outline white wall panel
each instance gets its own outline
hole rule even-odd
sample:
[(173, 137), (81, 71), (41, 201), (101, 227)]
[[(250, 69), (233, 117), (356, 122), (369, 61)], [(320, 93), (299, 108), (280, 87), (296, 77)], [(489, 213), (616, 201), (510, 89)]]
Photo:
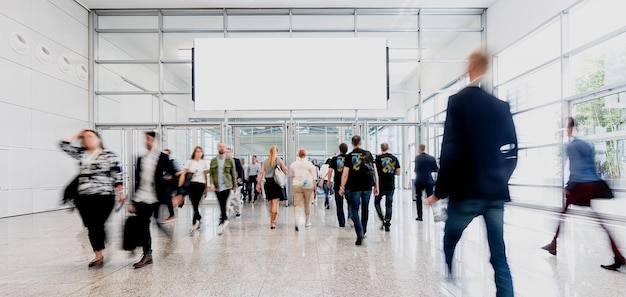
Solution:
[(62, 196), (64, 188), (48, 188), (44, 189), (32, 189), (33, 197), (33, 212), (38, 212), (55, 210), (60, 208), (61, 204)]
[[(33, 33), (33, 45), (32, 66), (33, 70), (38, 71), (72, 84), (83, 89), (88, 89), (88, 82), (87, 77), (84, 79), (79, 78), (77, 71), (78, 64), (88, 66), (88, 60), (80, 55), (65, 47), (59, 44), (53, 40), (37, 33)], [(50, 53), (48, 57), (49, 61), (42, 61), (42, 51), (40, 46), (45, 46)], [(70, 63), (68, 68), (62, 68), (60, 63), (64, 63), (60, 59), (61, 56), (67, 58)]]
[(19, 20), (23, 25), (30, 26), (32, 21), (31, 7), (31, 0), (12, 1), (10, 5), (4, 2), (9, 2), (3, 0), (3, 5), (0, 5), (0, 13), (5, 15), (15, 20)]
[[(3, 15), (0, 15), (0, 30), (2, 30), (2, 42), (0, 42), (0, 57), (9, 60), (27, 67), (31, 66), (31, 55), (33, 47), (32, 32), (31, 30), (17, 22)], [(11, 46), (11, 42), (13, 34), (20, 34), (25, 41), (27, 45), (24, 49), (25, 53), (21, 54), (15, 51)]]
[(104, 96), (97, 96), (97, 116), (96, 121), (103, 123), (109, 123), (120, 122), (121, 117), (120, 116), (120, 112), (118, 112), (122, 110), (122, 105), (120, 102), (108, 97)]
[(525, 1), (511, 0), (499, 0), (487, 10), (487, 31), (488, 48), (491, 53), (496, 53), (518, 40), (559, 13), (563, 10), (579, 1), (577, 0), (553, 0), (549, 1), (539, 0), (529, 0)]
[(33, 109), (38, 110), (71, 118), (86, 122), (88, 121), (88, 91), (46, 75), (41, 73), (33, 72), (33, 85), (38, 87), (33, 89), (33, 94), (32, 105)]
[(32, 179), (36, 181), (34, 188), (57, 188), (68, 184), (74, 176), (75, 177), (78, 172), (78, 162), (58, 148), (56, 151), (51, 151), (35, 150), (32, 158), (34, 165), (34, 169), (32, 175)]
[(32, 128), (32, 113), (30, 109), (0, 102), (0, 127), (4, 127), (0, 131), (0, 146), (16, 147), (20, 147), (24, 148), (32, 146), (31, 138)]
[(32, 147), (36, 149), (58, 150), (58, 141), (66, 137), (76, 134), (81, 130), (87, 128), (88, 125), (86, 121), (81, 121), (40, 111), (33, 110), (32, 131)]
[(33, 171), (37, 167), (34, 161), (33, 151), (28, 148), (11, 148), (9, 152), (11, 158), (9, 164), (10, 171), (9, 182), (9, 188), (12, 190), (31, 189), (36, 181), (32, 179)]
[(6, 59), (0, 58), (0, 102), (4, 102), (29, 108), (31, 107), (31, 92), (32, 87), (31, 82), (31, 72), (29, 68), (12, 62)]
[(31, 189), (26, 189), (24, 190), (13, 190), (9, 191), (7, 200), (5, 204), (7, 208), (9, 216), (32, 213), (33, 211), (33, 194)]
[(9, 206), (9, 199), (10, 193), (8, 190), (4, 190), (0, 189), (0, 217), (5, 217), (10, 215)]
[(82, 23), (83, 25), (88, 26), (88, 14), (87, 10), (73, 0), (47, 0), (49, 1), (69, 15), (76, 19), (78, 21)]
[(84, 57), (88, 57), (88, 43), (86, 42), (88, 37), (88, 28), (84, 24), (68, 14), (63, 10), (46, 0), (33, 0), (33, 6), (32, 10), (33, 14), (33, 30), (38, 32), (53, 39)]

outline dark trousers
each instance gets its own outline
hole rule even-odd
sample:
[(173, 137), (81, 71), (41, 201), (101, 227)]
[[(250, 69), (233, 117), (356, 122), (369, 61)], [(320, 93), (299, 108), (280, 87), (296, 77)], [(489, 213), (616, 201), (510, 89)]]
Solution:
[(189, 198), (192, 204), (194, 213), (193, 215), (192, 224), (196, 224), (196, 221), (201, 220), (202, 218), (199, 211), (199, 204), (202, 198), (205, 188), (205, 184), (203, 183), (192, 182), (190, 183), (189, 194)]
[(449, 203), (447, 210), (448, 218), (444, 230), (444, 249), (445, 259), (450, 272), (452, 268), (452, 262), (456, 245), (460, 239), (464, 230), (475, 217), (482, 215), (484, 219), (487, 232), (487, 239), (491, 255), (490, 260), (495, 273), (495, 281), (497, 292), (496, 297), (514, 296), (513, 285), (510, 270), (507, 261), (503, 236), (503, 216), (504, 200), (468, 200), (453, 203)]
[[(371, 195), (371, 191), (346, 191), (345, 195), (348, 202), (349, 211), (349, 215), (353, 222), (355, 227), (355, 231), (358, 237), (365, 235), (367, 231), (366, 229), (368, 217), (368, 210), (369, 200)], [(359, 216), (359, 207), (361, 207), (361, 219)]]
[(76, 205), (84, 225), (88, 230), (88, 236), (93, 249), (93, 251), (99, 251), (105, 249), (105, 244), (106, 234), (104, 225), (106, 221), (111, 213), (115, 203), (115, 195), (80, 195), (76, 201)]
[(221, 214), (220, 223), (223, 223), (228, 219), (227, 216), (226, 210), (227, 204), (228, 199), (230, 195), (231, 189), (226, 189), (228, 190), (220, 191), (216, 191), (216, 195), (220, 206), (220, 210)]
[[(598, 213), (597, 213), (590, 207), (593, 213), (593, 217), (602, 228), (604, 229), (608, 236), (611, 248), (614, 254), (615, 261), (626, 262), (626, 259), (619, 250), (615, 241), (608, 228), (603, 224), (603, 220)], [(562, 211), (560, 216), (558, 225), (552, 243), (556, 245), (556, 242), (559, 235), (563, 219), (563, 217), (568, 210), (571, 203), (567, 202)]]
[[(379, 195), (375, 197), (375, 208), (379, 217), (384, 223), (389, 224), (391, 220), (392, 216), (392, 209), (394, 190), (383, 190), (379, 191)], [(384, 195), (385, 199), (385, 215), (383, 216), (381, 207), (380, 203)]]
[(343, 202), (344, 201), (344, 197), (340, 196), (339, 193), (339, 187), (336, 183), (334, 189), (335, 196), (335, 199), (337, 215), (338, 222), (340, 227), (345, 227), (345, 218)]
[[(162, 199), (159, 204), (159, 206), (162, 205), (166, 205), (168, 209), (169, 213), (169, 216), (175, 216), (174, 210), (172, 202), (173, 187), (169, 184), (165, 185), (164, 193)], [(154, 212), (154, 216), (155, 220), (158, 220), (160, 215), (159, 211), (159, 207), (156, 208), (158, 209)]]
[(140, 241), (142, 245), (144, 254), (152, 254), (151, 244), (150, 223), (150, 219), (155, 211), (158, 210), (159, 203), (149, 204), (140, 202), (138, 203), (133, 203), (135, 208), (135, 213), (138, 219)]
[(415, 186), (416, 201), (417, 213), (417, 218), (422, 218), (423, 214), (422, 192), (426, 191), (426, 198), (427, 198), (433, 194), (433, 189), (434, 185), (432, 184), (426, 184), (416, 183)]
[[(256, 201), (258, 198), (259, 193), (256, 189), (257, 181), (257, 175), (250, 175), (248, 179), (248, 201)], [(254, 193), (254, 200), (252, 200), (252, 193)]]

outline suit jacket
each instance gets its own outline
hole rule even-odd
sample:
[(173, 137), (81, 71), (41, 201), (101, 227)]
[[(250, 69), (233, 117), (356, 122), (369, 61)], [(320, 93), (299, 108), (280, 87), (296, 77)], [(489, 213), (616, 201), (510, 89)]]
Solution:
[(239, 158), (233, 158), (235, 165), (237, 176), (236, 178), (241, 178), (242, 182), (242, 183), (238, 183), (239, 186), (243, 185), (243, 180), (245, 179), (244, 171), (243, 167)]
[[(154, 175), (154, 182), (156, 194), (159, 201), (165, 201), (166, 189), (166, 184), (168, 182), (163, 179), (165, 173), (168, 173), (175, 177), (176, 172), (177, 172), (170, 161), (169, 156), (161, 152), (158, 159), (157, 164)], [(135, 192), (138, 190), (142, 172), (141, 171), (141, 165), (142, 157), (139, 157), (137, 163), (135, 173)]]
[(415, 171), (416, 175), (415, 184), (422, 184), (431, 185), (435, 183), (432, 177), (432, 172), (438, 172), (439, 168), (436, 161), (434, 157), (429, 155), (425, 153), (421, 153), (415, 157)]
[(440, 159), (440, 168), (436, 184), (435, 195), (440, 198), (449, 197), (451, 203), (465, 200), (482, 199), (510, 201), (508, 182), (517, 164), (517, 137), (509, 105), (476, 86), (469, 86), (449, 98)]

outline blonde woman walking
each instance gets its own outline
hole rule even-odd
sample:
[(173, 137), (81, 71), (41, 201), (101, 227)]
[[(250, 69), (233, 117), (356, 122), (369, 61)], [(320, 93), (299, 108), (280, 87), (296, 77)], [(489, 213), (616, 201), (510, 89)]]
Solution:
[(314, 189), (315, 187), (316, 169), (314, 165), (306, 160), (306, 152), (304, 149), (300, 149), (298, 154), (299, 159), (294, 162), (290, 165), (290, 176), (292, 183), (292, 187), (294, 195), (295, 210), (294, 215), (295, 231), (299, 231), (298, 221), (299, 221), (300, 207), (304, 201), (305, 214), (306, 222), (305, 227), (311, 226), (310, 217), (311, 201), (312, 193), (316, 196)]
[(287, 172), (287, 168), (285, 166), (283, 161), (277, 157), (278, 150), (277, 146), (271, 146), (269, 153), (269, 158), (261, 163), (261, 167), (260, 172), (257, 178), (257, 184), (256, 188), (260, 193), (261, 181), (265, 178), (264, 188), (269, 205), (271, 215), (270, 224), (270, 229), (276, 229), (275, 223), (278, 211), (279, 200), (285, 198), (281, 187), (274, 179), (274, 171), (276, 167), (280, 168), (283, 172)]

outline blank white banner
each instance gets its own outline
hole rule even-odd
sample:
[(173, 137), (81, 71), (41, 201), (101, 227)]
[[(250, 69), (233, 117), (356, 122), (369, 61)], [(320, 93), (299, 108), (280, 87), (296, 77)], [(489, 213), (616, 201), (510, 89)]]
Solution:
[(387, 109), (387, 73), (386, 40), (382, 38), (213, 38), (194, 40), (194, 90), (196, 110), (258, 110), (383, 109)]

